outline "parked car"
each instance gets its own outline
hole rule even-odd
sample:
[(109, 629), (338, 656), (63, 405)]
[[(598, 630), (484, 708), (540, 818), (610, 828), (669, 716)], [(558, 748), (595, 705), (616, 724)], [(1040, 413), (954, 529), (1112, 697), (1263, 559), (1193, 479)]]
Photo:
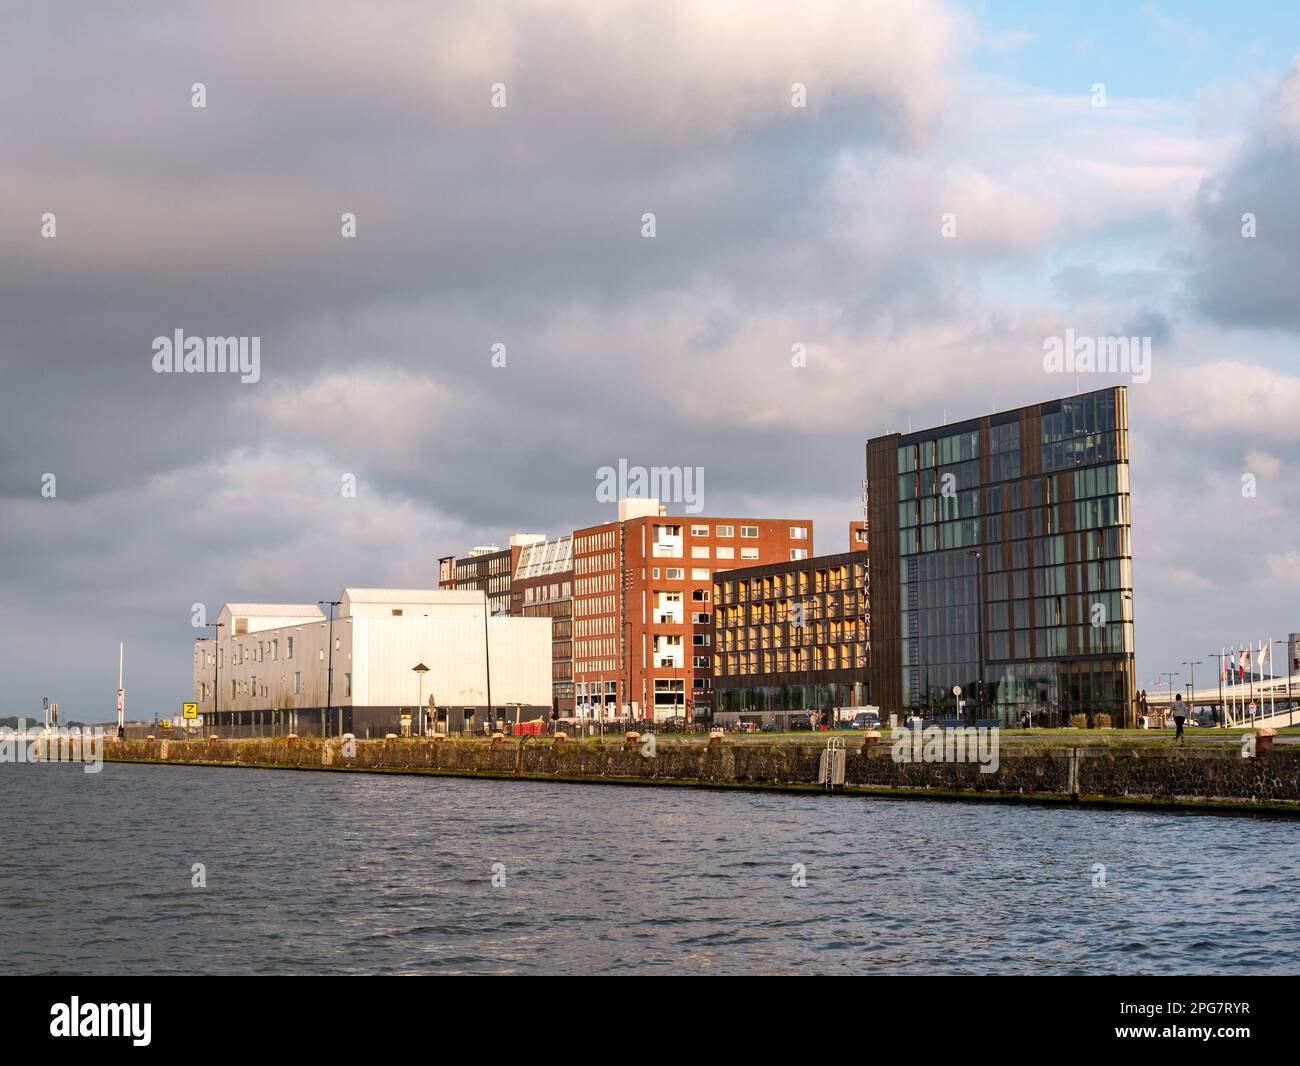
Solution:
[(798, 714), (791, 714), (788, 718), (786, 727), (790, 730), (812, 730), (810, 714), (804, 713)]
[(879, 713), (872, 711), (860, 712), (853, 718), (852, 727), (856, 729), (871, 730), (878, 729), (880, 725)]

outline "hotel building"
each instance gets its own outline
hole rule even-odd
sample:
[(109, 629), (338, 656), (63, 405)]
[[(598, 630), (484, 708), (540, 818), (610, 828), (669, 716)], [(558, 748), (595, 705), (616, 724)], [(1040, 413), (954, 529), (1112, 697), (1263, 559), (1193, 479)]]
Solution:
[(720, 721), (748, 719), (768, 723), (783, 711), (823, 711), (871, 704), (871, 689), (867, 671), (871, 626), (867, 554), (857, 551), (717, 572), (714, 579), (715, 716)]
[(573, 532), (573, 674), (577, 714), (608, 717), (629, 716), (659, 720), (672, 717), (709, 717), (713, 707), (714, 630), (712, 604), (715, 571), (746, 564), (782, 563), (809, 557), (813, 547), (813, 531), (810, 519), (762, 519), (735, 517), (669, 516), (656, 499), (621, 499), (618, 520)]
[(874, 438), (866, 446), (873, 615), (869, 667), (874, 701), (888, 712), (953, 715), (964, 699), (966, 715), (1016, 726), (1027, 713), (1036, 723), (1061, 724), (1072, 714), (1109, 714), (1116, 725), (1133, 722), (1134, 676), (1127, 391), (1115, 387), (929, 429)]

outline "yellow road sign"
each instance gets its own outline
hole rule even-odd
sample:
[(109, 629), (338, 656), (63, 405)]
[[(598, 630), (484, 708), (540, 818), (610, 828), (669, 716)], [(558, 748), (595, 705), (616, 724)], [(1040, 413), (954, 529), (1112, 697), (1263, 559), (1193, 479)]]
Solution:
[(197, 719), (197, 703), (190, 702), (182, 704), (183, 718), (189, 720)]

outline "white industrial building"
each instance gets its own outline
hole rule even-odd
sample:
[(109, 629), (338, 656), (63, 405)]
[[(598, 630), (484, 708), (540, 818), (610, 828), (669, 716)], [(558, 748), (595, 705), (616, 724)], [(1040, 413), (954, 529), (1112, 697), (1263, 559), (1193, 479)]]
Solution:
[(218, 647), (211, 638), (195, 641), (194, 691), (205, 728), (226, 736), (353, 734), (360, 738), (402, 732), (404, 713), (411, 733), (472, 730), (542, 717), (551, 709), (552, 640), (550, 618), (488, 617), (487, 597), (480, 591), (347, 588), (332, 621), (317, 604), (226, 604), (219, 613)]

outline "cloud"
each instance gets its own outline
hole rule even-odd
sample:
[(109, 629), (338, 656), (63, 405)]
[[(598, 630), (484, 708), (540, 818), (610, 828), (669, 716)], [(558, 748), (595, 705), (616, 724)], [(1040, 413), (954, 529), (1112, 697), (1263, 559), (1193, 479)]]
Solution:
[(1238, 152), (1221, 171), (1203, 181), (1196, 199), (1196, 217), (1200, 230), (1199, 264), (1189, 283), (1201, 311), (1214, 320), (1225, 324), (1294, 331), (1300, 328), (1300, 304), (1294, 297), (1300, 286), (1300, 186), (1294, 178), (1300, 167), (1300, 58), (1296, 59), (1255, 121)]

